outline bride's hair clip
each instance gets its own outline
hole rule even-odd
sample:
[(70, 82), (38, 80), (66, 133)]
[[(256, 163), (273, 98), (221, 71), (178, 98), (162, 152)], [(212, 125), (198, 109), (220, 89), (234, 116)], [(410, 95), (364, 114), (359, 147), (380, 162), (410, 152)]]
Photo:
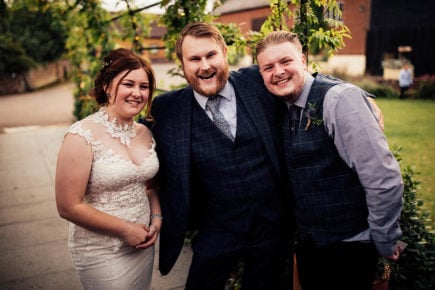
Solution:
[(104, 60), (102, 64), (102, 68), (101, 69), (103, 70), (110, 65), (110, 64), (114, 61), (110, 59), (108, 60)]

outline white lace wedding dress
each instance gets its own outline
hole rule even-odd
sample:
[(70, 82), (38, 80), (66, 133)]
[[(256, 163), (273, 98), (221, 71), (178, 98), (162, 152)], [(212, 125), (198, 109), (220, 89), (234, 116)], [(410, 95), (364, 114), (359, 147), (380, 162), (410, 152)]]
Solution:
[[(130, 221), (150, 225), (150, 206), (145, 191), (145, 181), (151, 178), (156, 174), (159, 165), (157, 156), (154, 150), (155, 142), (149, 150), (149, 155), (138, 165), (116, 153), (119, 146), (130, 146), (130, 138), (135, 137), (134, 131), (119, 127), (114, 122), (110, 122), (104, 110), (100, 110), (84, 119), (73, 124), (66, 134), (77, 134), (83, 137), (92, 148), (93, 158), (90, 178), (87, 188), (84, 202), (88, 203), (99, 210)], [(154, 254), (154, 246), (145, 250), (133, 248), (117, 237), (101, 234), (86, 229), (69, 222), (69, 239), (68, 243), (74, 266), (85, 289), (144, 290), (151, 289), (151, 283)], [(142, 126), (136, 123), (135, 126)]]

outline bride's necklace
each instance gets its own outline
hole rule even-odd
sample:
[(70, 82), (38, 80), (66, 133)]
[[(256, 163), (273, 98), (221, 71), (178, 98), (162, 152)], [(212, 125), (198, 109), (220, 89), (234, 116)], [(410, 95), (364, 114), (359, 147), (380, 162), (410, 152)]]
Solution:
[(131, 125), (126, 123), (124, 124), (118, 124), (115, 116), (110, 122), (108, 113), (106, 108), (102, 107), (97, 113), (96, 122), (102, 125), (106, 128), (106, 133), (110, 134), (111, 137), (115, 138), (120, 139), (121, 144), (127, 145), (129, 148), (131, 145), (131, 140), (136, 136), (136, 132), (134, 128), (134, 121)]

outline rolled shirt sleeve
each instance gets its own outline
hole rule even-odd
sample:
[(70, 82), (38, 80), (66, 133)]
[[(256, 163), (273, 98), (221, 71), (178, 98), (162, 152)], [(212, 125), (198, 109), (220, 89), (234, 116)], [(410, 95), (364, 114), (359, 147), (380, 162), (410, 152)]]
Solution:
[(390, 151), (386, 137), (380, 128), (369, 104), (365, 99), (364, 91), (349, 83), (333, 86), (325, 96), (323, 117), (327, 131), (332, 138), (341, 157), (347, 164), (351, 168), (357, 172), (360, 182), (365, 190), (368, 209), (369, 236), (374, 242), (379, 253), (384, 256), (392, 255), (396, 242), (402, 234), (399, 223), (402, 206), (403, 183), (399, 164)]

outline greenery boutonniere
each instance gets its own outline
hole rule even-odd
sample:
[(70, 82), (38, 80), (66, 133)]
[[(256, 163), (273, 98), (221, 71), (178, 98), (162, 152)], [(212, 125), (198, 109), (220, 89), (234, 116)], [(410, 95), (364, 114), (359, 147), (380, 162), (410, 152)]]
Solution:
[(305, 115), (308, 119), (307, 123), (304, 130), (306, 131), (312, 126), (318, 126), (322, 124), (323, 123), (323, 119), (322, 118), (318, 116), (318, 108), (316, 103), (308, 103), (308, 110), (306, 110)]

